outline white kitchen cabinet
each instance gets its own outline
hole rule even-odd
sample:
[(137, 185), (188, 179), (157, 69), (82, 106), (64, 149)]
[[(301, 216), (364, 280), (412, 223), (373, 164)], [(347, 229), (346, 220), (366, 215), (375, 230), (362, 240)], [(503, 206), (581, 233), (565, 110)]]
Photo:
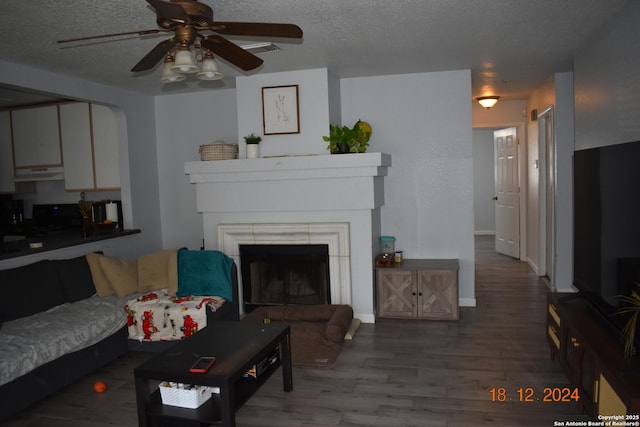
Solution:
[(93, 159), (93, 151), (91, 137), (90, 112), (88, 103), (71, 103), (59, 105), (60, 117), (60, 130), (61, 136), (64, 167), (64, 172), (65, 190), (72, 191), (89, 190), (94, 188)]
[(6, 111), (0, 113), (0, 193), (12, 193), (15, 191), (13, 161), (13, 156), (12, 149), (10, 113)]
[(2, 111), (0, 114), (0, 194), (12, 194), (18, 192), (31, 192), (35, 191), (33, 183), (14, 183), (14, 176), (13, 156), (11, 130), (11, 119), (9, 111)]
[(119, 144), (117, 123), (115, 113), (109, 108), (101, 105), (91, 104), (93, 137), (95, 175), (96, 185), (96, 189), (120, 189), (119, 151)]
[(34, 107), (12, 110), (11, 117), (13, 136), (13, 151), (15, 168), (30, 168), (37, 167), (58, 166), (62, 164), (58, 118), (58, 109), (57, 104), (39, 107)]
[(60, 104), (60, 121), (64, 163), (65, 179), (65, 190), (70, 191), (97, 190), (112, 190), (120, 188), (119, 157), (116, 120), (114, 113), (107, 107), (85, 103)]

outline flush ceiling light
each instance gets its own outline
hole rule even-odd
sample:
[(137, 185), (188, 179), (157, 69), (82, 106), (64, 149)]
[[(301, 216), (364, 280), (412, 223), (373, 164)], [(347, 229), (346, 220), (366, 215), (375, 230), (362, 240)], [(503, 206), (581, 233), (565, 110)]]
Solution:
[(498, 96), (482, 96), (484, 97), (480, 97), (476, 98), (476, 99), (481, 106), (488, 109), (494, 106), (498, 101), (500, 97)]

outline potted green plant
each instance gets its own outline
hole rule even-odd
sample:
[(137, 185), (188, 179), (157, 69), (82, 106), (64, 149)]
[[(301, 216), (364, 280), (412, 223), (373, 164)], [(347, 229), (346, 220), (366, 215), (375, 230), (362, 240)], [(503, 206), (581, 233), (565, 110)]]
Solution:
[(251, 133), (250, 135), (244, 137), (246, 143), (247, 153), (247, 158), (259, 158), (259, 143), (261, 142), (262, 138)]
[(622, 334), (624, 338), (625, 350), (625, 355), (627, 359), (631, 359), (633, 355), (633, 350), (635, 335), (638, 325), (638, 318), (640, 315), (640, 293), (634, 289), (629, 296), (620, 296), (619, 299), (626, 305), (618, 310), (618, 313), (623, 314), (629, 314), (630, 316), (622, 331)]
[(244, 137), (246, 143), (249, 144), (257, 144), (261, 142), (261, 140), (262, 140), (260, 136), (257, 136), (252, 133), (249, 135)]
[(371, 128), (367, 123), (359, 121), (351, 128), (346, 126), (330, 125), (330, 132), (328, 136), (323, 136), (323, 140), (329, 143), (327, 148), (332, 154), (353, 153), (365, 153), (368, 146), (369, 137), (371, 133)]

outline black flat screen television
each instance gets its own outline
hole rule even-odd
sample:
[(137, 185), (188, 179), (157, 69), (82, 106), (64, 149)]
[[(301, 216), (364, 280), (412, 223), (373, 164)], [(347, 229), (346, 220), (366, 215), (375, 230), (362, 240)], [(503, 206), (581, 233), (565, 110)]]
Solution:
[(640, 141), (576, 151), (574, 152), (574, 243), (573, 282), (575, 287), (603, 314), (620, 329), (627, 320), (616, 314), (620, 306), (619, 295), (630, 295), (632, 290), (640, 284)]

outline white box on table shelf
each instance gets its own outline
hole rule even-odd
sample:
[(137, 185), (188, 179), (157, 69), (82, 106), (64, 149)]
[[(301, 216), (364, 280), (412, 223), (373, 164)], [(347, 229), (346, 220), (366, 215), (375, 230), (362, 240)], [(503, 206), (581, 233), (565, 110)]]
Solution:
[(163, 404), (174, 406), (194, 409), (200, 406), (210, 399), (213, 393), (218, 394), (220, 389), (217, 387), (211, 387), (170, 382), (162, 382), (159, 386), (161, 396)]

